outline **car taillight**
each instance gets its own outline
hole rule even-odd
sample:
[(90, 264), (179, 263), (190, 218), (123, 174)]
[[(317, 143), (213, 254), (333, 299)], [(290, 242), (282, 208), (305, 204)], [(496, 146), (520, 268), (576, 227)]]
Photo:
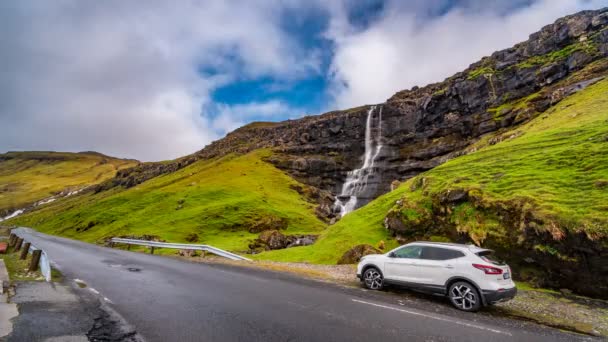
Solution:
[(472, 266), (485, 272), (485, 274), (489, 274), (493, 275), (502, 274), (503, 270), (499, 268), (494, 267), (480, 264), (472, 264)]

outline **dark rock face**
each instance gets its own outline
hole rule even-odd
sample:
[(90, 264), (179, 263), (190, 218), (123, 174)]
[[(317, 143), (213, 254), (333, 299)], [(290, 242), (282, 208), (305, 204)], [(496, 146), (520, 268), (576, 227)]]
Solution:
[[(596, 11), (586, 11), (562, 18), (531, 35), (529, 39), (510, 48), (496, 52), (442, 82), (399, 92), (382, 104), (381, 142), (384, 147), (377, 159), (379, 170), (376, 192), (372, 198), (388, 191), (392, 181), (407, 179), (441, 164), (463, 153), (465, 149), (482, 135), (526, 122), (577, 89), (573, 84), (587, 81), (606, 73), (608, 50), (608, 8)], [(338, 195), (349, 170), (359, 168), (363, 162), (365, 128), (368, 106), (351, 109), (277, 123), (253, 123), (238, 129), (194, 154), (169, 163), (146, 163), (130, 169), (120, 171), (115, 178), (99, 186), (98, 191), (117, 186), (130, 187), (161, 174), (173, 172), (197, 160), (233, 153), (243, 153), (259, 148), (273, 148), (275, 153), (266, 160), (306, 184)], [(326, 204), (319, 214), (331, 218), (332, 214)]]
[(261, 233), (258, 238), (253, 241), (249, 246), (251, 252), (254, 253), (260, 252), (266, 250), (273, 250), (280, 249), (310, 245), (314, 243), (318, 236), (316, 235), (285, 235), (276, 230), (266, 230)]
[(343, 254), (343, 256), (339, 259), (338, 264), (353, 264), (358, 263), (363, 256), (371, 254), (381, 254), (382, 252), (374, 247), (366, 244), (361, 244), (363, 245), (358, 245), (352, 248)]

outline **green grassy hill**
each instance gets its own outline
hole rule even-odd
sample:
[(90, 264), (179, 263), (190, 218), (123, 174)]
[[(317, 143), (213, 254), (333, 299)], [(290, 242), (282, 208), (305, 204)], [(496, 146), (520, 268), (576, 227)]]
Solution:
[(117, 159), (93, 152), (79, 153), (35, 152), (11, 152), (0, 155), (0, 212), (18, 209), (66, 190), (71, 189), (76, 190), (105, 180), (114, 176), (117, 170), (133, 166), (138, 162), (131, 160)]
[[(412, 228), (410, 239), (417, 237), (442, 240), (449, 239), (446, 232), (423, 229), (416, 231), (416, 221), (422, 222), (428, 210), (429, 215), (435, 196), (451, 189), (465, 189), (481, 194), (485, 202), (499, 201), (505, 205), (510, 201), (529, 202), (538, 217), (546, 218), (548, 225), (567, 232), (581, 232), (596, 240), (606, 239), (608, 232), (608, 80), (604, 80), (570, 97), (531, 122), (507, 132), (500, 133), (507, 139), (493, 145), (488, 144), (489, 136), (475, 146), (477, 151), (454, 159), (436, 168), (407, 181), (398, 188), (348, 215), (329, 229), (313, 246), (269, 252), (258, 256), (262, 258), (319, 263), (335, 263), (346, 250), (355, 245), (364, 243), (376, 245), (382, 240), (389, 242), (389, 246), (396, 245), (391, 233), (385, 226), (384, 219), (391, 210), (401, 212)], [(500, 234), (498, 224), (483, 215), (477, 215), (473, 206), (466, 204), (457, 209), (452, 218), (457, 228), (482, 244), (491, 234)], [(399, 199), (404, 204), (395, 205)]]
[(264, 150), (258, 150), (242, 156), (229, 155), (218, 159), (202, 160), (173, 173), (155, 178), (137, 186), (126, 190), (119, 188), (96, 194), (87, 194), (64, 200), (29, 214), (24, 215), (8, 222), (33, 227), (44, 232), (66, 236), (92, 242), (100, 242), (108, 237), (124, 235), (151, 235), (173, 242), (184, 242), (192, 240), (236, 251), (246, 251), (251, 240), (257, 237), (258, 233), (250, 233), (249, 229), (261, 221), (275, 218), (288, 222), (284, 234), (317, 234), (325, 229), (326, 225), (314, 215), (315, 204), (306, 200), (296, 189), (305, 187), (262, 159), (271, 152)]
[(495, 249), (513, 266), (516, 277), (543, 286), (572, 288), (582, 293), (605, 296), (608, 289), (603, 283), (608, 246), (608, 80), (604, 80), (568, 98), (530, 122), (509, 131), (487, 136), (472, 148), (473, 152), (457, 158), (407, 181), (398, 188), (350, 214), (326, 231), (313, 246), (267, 252), (257, 256), (263, 259), (334, 264), (346, 250), (356, 245), (365, 243), (377, 246), (382, 239), (389, 249), (397, 245), (396, 236), (403, 242), (419, 240), (470, 242)]

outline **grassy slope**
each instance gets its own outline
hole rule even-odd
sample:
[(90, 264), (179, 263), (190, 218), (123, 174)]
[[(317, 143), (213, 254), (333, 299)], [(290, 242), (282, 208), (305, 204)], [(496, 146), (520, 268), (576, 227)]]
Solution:
[(262, 253), (256, 258), (321, 263), (335, 263), (348, 248), (363, 243), (375, 245), (381, 240), (386, 240), (388, 248), (395, 245), (383, 227), (383, 219), (396, 200), (402, 197), (414, 201), (424, 199), (423, 190), (410, 190), (413, 183), (424, 177), (427, 185), (424, 190), (431, 193), (451, 188), (478, 188), (490, 199), (532, 198), (540, 203), (542, 214), (557, 221), (563, 229), (584, 230), (587, 234), (604, 236), (608, 235), (608, 185), (601, 185), (608, 182), (608, 80), (604, 80), (566, 99), (539, 117), (505, 135), (509, 136), (516, 132), (521, 135), (490, 146), (483, 146), (486, 139), (482, 140), (476, 152), (454, 159), (407, 182), (398, 189), (383, 196), (347, 216), (329, 229), (314, 246)]
[(248, 241), (258, 236), (238, 227), (238, 225), (269, 215), (286, 218), (289, 223), (286, 233), (319, 233), (327, 226), (314, 215), (314, 204), (308, 202), (290, 187), (299, 183), (261, 159), (270, 152), (259, 150), (242, 156), (227, 156), (220, 159), (199, 161), (174, 173), (153, 179), (128, 190), (114, 190), (93, 195), (78, 196), (51, 204), (45, 208), (10, 221), (10, 223), (33, 227), (44, 232), (66, 236), (92, 242), (99, 241), (106, 237), (126, 234), (143, 235), (156, 235), (171, 242), (185, 242), (187, 234), (198, 234), (200, 242), (231, 250), (240, 251), (247, 250)]
[(17, 209), (39, 200), (50, 196), (67, 188), (79, 188), (100, 182), (114, 176), (116, 170), (135, 165), (137, 161), (112, 158), (94, 153), (69, 153), (47, 152), (10, 152), (0, 157), (11, 157), (11, 159), (0, 161), (0, 209)]

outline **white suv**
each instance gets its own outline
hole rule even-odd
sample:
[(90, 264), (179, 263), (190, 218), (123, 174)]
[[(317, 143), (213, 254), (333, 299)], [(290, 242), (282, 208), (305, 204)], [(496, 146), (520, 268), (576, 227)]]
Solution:
[(357, 276), (368, 289), (379, 290), (386, 284), (400, 285), (413, 289), (436, 294), (447, 295), (454, 306), (460, 310), (469, 311), (477, 311), (483, 306), (511, 299), (516, 295), (517, 290), (511, 278), (511, 272), (509, 266), (495, 259), (492, 250), (484, 249), (472, 245), (426, 242), (415, 242), (397, 248), (385, 254), (380, 255), (376, 254), (364, 256), (358, 265)]

